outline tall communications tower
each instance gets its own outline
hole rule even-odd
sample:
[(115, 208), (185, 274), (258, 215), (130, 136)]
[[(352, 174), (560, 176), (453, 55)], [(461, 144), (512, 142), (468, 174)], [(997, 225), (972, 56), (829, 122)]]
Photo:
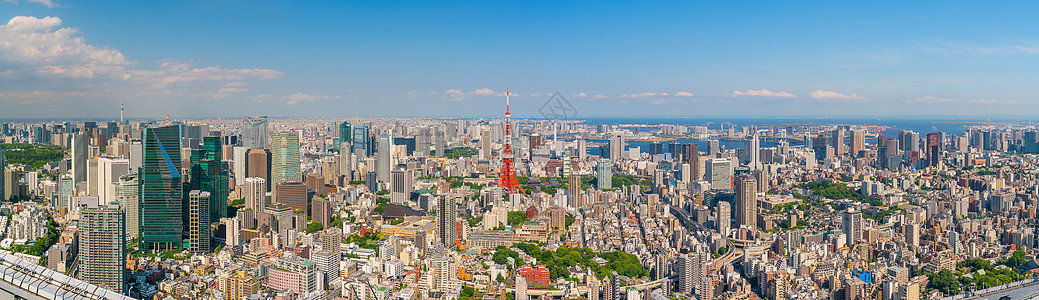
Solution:
[(510, 110), (509, 93), (507, 88), (506, 97), (505, 129), (504, 131), (505, 139), (502, 154), (502, 160), (499, 178), (498, 185), (504, 189), (505, 193), (510, 194), (523, 193), (522, 188), (518, 182), (516, 175), (514, 163), (514, 156), (512, 146), (511, 119)]

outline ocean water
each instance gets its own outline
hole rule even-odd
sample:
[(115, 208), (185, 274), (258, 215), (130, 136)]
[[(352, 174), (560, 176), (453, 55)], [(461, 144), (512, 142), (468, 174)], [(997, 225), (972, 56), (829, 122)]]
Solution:
[[(898, 130), (911, 130), (922, 134), (942, 132), (958, 135), (971, 127), (998, 123), (1013, 122), (1033, 122), (1024, 120), (1016, 121), (1009, 120), (1003, 121), (992, 121), (981, 119), (888, 119), (880, 118), (875, 119), (855, 118), (759, 118), (749, 117), (743, 118), (732, 117), (728, 118), (585, 118), (586, 124), (630, 124), (653, 125), (666, 124), (691, 126), (695, 125), (706, 126), (710, 129), (716, 130), (733, 126), (747, 126), (754, 125), (759, 127), (795, 125), (856, 125), (887, 126), (883, 134), (890, 137), (897, 136)], [(651, 127), (644, 130), (656, 130), (656, 127)]]

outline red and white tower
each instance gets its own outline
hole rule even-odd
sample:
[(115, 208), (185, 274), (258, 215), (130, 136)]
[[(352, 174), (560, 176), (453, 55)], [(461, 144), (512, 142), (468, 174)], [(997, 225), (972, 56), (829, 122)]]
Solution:
[(509, 93), (507, 88), (506, 97), (506, 105), (504, 139), (505, 139), (502, 154), (502, 160), (499, 178), (498, 185), (503, 188), (506, 194), (524, 193), (516, 177), (514, 162), (514, 155), (512, 147), (511, 118), (510, 110)]

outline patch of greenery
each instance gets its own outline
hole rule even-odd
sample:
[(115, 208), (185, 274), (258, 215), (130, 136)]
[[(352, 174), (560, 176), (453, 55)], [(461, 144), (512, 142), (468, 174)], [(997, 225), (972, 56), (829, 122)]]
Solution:
[[(544, 264), (549, 270), (551, 279), (570, 277), (569, 267), (580, 266), (595, 271), (597, 278), (604, 278), (614, 271), (621, 275), (634, 278), (645, 277), (650, 273), (644, 269), (638, 259), (633, 255), (619, 251), (604, 253), (595, 253), (588, 247), (580, 248), (561, 247), (554, 251), (546, 250), (536, 245), (527, 243), (519, 243), (514, 246), (522, 250), (527, 254), (536, 258), (539, 264)], [(604, 266), (592, 261), (593, 257), (600, 257), (608, 261)], [(499, 252), (505, 247), (498, 247)]]
[(322, 224), (317, 222), (311, 222), (305, 227), (304, 232), (309, 233), (311, 233), (323, 230), (324, 228)]
[(344, 238), (344, 243), (353, 243), (357, 245), (362, 248), (376, 250), (378, 247), (370, 242), (378, 240), (383, 238), (380, 234), (374, 233), (370, 233), (358, 234), (353, 234), (348, 236)]
[(470, 227), (475, 227), (479, 225), (482, 221), (483, 220), (483, 216), (479, 216), (477, 217), (468, 219), (467, 221)]
[(59, 146), (46, 144), (39, 144), (17, 143), (6, 144), (0, 143), (0, 150), (3, 150), (9, 164), (21, 164), (30, 166), (30, 169), (35, 170), (40, 168), (45, 164), (63, 159), (65, 154), (65, 150)]
[(870, 199), (862, 195), (858, 191), (848, 187), (841, 183), (829, 182), (808, 182), (796, 186), (803, 189), (810, 190), (814, 193), (813, 194), (821, 197), (835, 200), (842, 199), (846, 199), (870, 204), (876, 206), (882, 205), (879, 201)]
[(565, 225), (568, 229), (575, 221), (575, 217), (571, 214), (567, 213), (565, 217)]
[(245, 199), (235, 199), (230, 202), (229, 206), (240, 206), (245, 204)]
[(451, 149), (444, 149), (444, 157), (451, 159), (456, 159), (462, 157), (471, 157), (477, 155), (479, 151), (472, 149), (459, 149), (453, 148)]
[(527, 221), (526, 213), (522, 211), (509, 211), (508, 214), (509, 225), (514, 227), (522, 225), (523, 223)]

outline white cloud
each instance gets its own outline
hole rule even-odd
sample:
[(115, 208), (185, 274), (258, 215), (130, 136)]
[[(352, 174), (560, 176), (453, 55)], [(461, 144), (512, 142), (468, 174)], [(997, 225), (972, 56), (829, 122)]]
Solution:
[(935, 96), (925, 96), (906, 100), (905, 102), (908, 104), (936, 104), (955, 103), (959, 103), (960, 101), (952, 99), (933, 97)]
[(673, 95), (677, 96), (686, 97), (690, 97), (694, 96), (694, 94), (690, 92), (678, 92)]
[(288, 105), (293, 105), (297, 104), (301, 102), (313, 102), (318, 100), (325, 99), (329, 98), (329, 96), (317, 96), (299, 92), (291, 94), (287, 98), (288, 102), (285, 103)]
[(603, 99), (607, 98), (607, 96), (599, 94), (595, 95), (590, 97), (593, 99)]
[(831, 91), (816, 90), (816, 91), (810, 93), (810, 97), (815, 99), (826, 100), (851, 101), (849, 100), (868, 100), (867, 98), (854, 94), (847, 95)]
[(585, 98), (589, 96), (587, 94), (582, 92), (583, 93), (580, 93), (572, 94), (571, 97), (580, 98)]
[[(0, 73), (4, 80), (0, 82), (0, 89), (12, 91), (51, 90), (58, 92), (71, 86), (85, 93), (92, 100), (106, 99), (113, 95), (126, 95), (128, 90), (136, 94), (163, 95), (194, 95), (202, 97), (224, 97), (219, 95), (194, 92), (222, 86), (234, 88), (249, 85), (246, 81), (271, 79), (283, 77), (284, 73), (269, 69), (233, 69), (220, 66), (197, 66), (193, 63), (169, 59), (161, 60), (152, 68), (141, 68), (137, 62), (128, 59), (117, 49), (89, 44), (76, 28), (62, 27), (62, 20), (56, 17), (15, 16), (0, 27), (0, 63), (6, 70)], [(10, 83), (17, 80), (28, 84), (14, 85)], [(38, 1), (43, 4), (54, 3), (47, 1)], [(6, 97), (18, 94), (10, 93)]]
[(249, 91), (248, 89), (244, 88), (239, 88), (229, 87), (227, 88), (222, 88), (217, 92), (220, 93), (227, 93), (240, 92), (244, 92)]
[(642, 92), (644, 93), (625, 94), (620, 96), (620, 97), (627, 98), (641, 98), (645, 97), (662, 96), (669, 96), (667, 95), (669, 94), (665, 93), (664, 93)]
[(738, 91), (734, 91), (732, 95), (735, 97), (759, 97), (782, 98), (797, 98), (797, 96), (793, 94), (786, 92), (776, 92), (770, 91), (766, 89), (760, 90), (748, 90), (744, 92)]
[(497, 93), (491, 89), (487, 88), (479, 88), (481, 89), (477, 89), (471, 94), (485, 96), (497, 95)]
[(56, 6), (58, 6), (50, 0), (28, 0), (28, 2), (32, 2), (42, 4), (48, 7), (48, 8), (52, 8)]
[(407, 98), (410, 99), (415, 99), (417, 95), (417, 91), (415, 90), (410, 90), (406, 95)]

